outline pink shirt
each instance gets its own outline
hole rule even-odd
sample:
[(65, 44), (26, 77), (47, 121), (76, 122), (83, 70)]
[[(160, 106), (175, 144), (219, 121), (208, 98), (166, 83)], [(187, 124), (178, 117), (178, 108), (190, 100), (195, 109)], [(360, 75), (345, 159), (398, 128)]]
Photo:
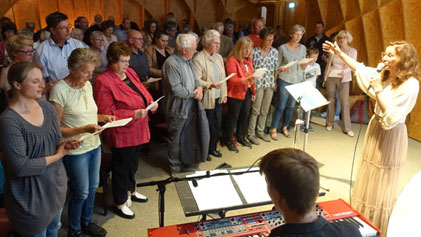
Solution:
[[(332, 59), (331, 58), (331, 63), (327, 65), (327, 77), (330, 77), (328, 76), (332, 70), (343, 70), (344, 72), (344, 76), (343, 76), (341, 81), (342, 83), (351, 81), (352, 79), (351, 69), (345, 64), (339, 56), (334, 55)], [(357, 56), (357, 51), (355, 48), (351, 48), (351, 46), (347, 52), (345, 50), (344, 53), (346, 54), (355, 60), (356, 60)]]

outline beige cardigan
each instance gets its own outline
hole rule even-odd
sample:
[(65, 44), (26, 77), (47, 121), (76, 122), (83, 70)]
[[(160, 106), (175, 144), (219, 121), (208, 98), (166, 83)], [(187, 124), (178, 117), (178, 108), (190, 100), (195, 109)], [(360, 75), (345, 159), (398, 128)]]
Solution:
[[(213, 82), (215, 82), (214, 79), (213, 62), (215, 62), (220, 74), (219, 73), (220, 80), (223, 80), (226, 76), (224, 64), (222, 56), (220, 54), (216, 53), (211, 56), (204, 48), (193, 58), (193, 66), (196, 79), (200, 84), (203, 88), (203, 96), (202, 103), (205, 109), (215, 109), (215, 88), (208, 89)], [(227, 86), (225, 81), (220, 88), (220, 97), (218, 102), (222, 103), (224, 99), (227, 95)]]
[[(157, 78), (161, 78), (163, 77), (162, 72), (162, 70), (158, 69), (157, 63), (156, 46), (154, 43), (153, 45), (152, 45), (145, 49), (145, 53), (147, 57), (148, 62), (150, 71), (150, 76), (153, 77)], [(173, 54), (174, 50), (172, 47), (167, 46), (165, 49), (169, 54)]]

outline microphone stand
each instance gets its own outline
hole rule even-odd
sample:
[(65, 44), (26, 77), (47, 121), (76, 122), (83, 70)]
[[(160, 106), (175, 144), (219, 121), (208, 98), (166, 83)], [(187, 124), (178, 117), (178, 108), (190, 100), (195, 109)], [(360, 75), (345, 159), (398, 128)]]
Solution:
[(294, 129), (293, 147), (296, 148), (297, 146), (297, 140), (298, 142), (300, 128), (299, 128), (304, 122), (304, 121), (300, 119), (301, 111), (302, 110), (301, 105), (301, 101), (302, 97), (298, 97), (296, 101), (297, 101), (296, 118)]
[(140, 187), (149, 186), (153, 186), (157, 185), (157, 189), (155, 190), (159, 192), (158, 202), (159, 222), (159, 226), (162, 227), (164, 226), (165, 201), (165, 197), (166, 185), (172, 183), (184, 181), (192, 181), (194, 186), (197, 186), (197, 180), (214, 177), (220, 176), (231, 175), (239, 175), (247, 173), (256, 172), (260, 171), (258, 170), (250, 170), (251, 167), (245, 171), (232, 173), (219, 173), (213, 174), (211, 175), (209, 169), (208, 172), (207, 170), (205, 175), (196, 176), (192, 177), (174, 177), (172, 176), (166, 179), (155, 181), (146, 182), (142, 183), (139, 183), (135, 186)]

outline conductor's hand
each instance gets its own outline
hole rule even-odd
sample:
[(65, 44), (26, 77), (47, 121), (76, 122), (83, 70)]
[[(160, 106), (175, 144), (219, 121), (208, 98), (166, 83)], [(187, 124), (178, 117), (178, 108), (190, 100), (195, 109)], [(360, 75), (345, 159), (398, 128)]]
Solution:
[(333, 43), (329, 41), (325, 41), (322, 46), (323, 50), (324, 51), (329, 53), (335, 55), (339, 54), (341, 51), (338, 45), (337, 46), (337, 42)]

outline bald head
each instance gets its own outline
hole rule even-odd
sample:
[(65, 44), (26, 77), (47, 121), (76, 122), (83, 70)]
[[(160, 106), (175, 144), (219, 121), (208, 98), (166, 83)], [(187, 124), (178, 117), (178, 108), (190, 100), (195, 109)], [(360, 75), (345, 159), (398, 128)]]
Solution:
[(143, 36), (141, 32), (136, 30), (130, 30), (128, 33), (128, 43), (132, 49), (133, 50), (140, 50), (142, 49), (144, 45)]

